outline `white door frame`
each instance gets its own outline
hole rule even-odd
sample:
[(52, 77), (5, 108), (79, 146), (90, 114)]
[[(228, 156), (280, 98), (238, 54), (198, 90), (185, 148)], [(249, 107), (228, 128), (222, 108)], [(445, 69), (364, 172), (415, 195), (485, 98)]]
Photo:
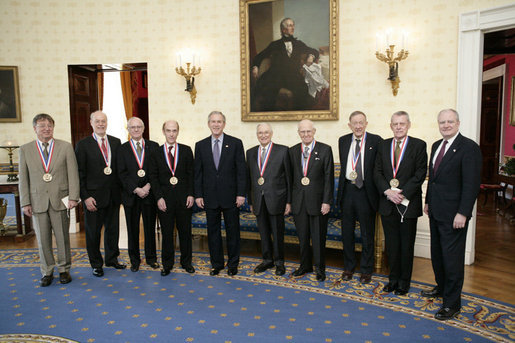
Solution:
[[(457, 110), (461, 117), (460, 131), (466, 136), (478, 142), (480, 137), (482, 72), (483, 62), (483, 42), (485, 33), (506, 29), (515, 26), (515, 3), (509, 5), (464, 13), (460, 14), (459, 27), (458, 64), (457, 83)], [(476, 209), (474, 215), (470, 221), (466, 247), (465, 264), (469, 265), (474, 262), (475, 252), (476, 218)]]

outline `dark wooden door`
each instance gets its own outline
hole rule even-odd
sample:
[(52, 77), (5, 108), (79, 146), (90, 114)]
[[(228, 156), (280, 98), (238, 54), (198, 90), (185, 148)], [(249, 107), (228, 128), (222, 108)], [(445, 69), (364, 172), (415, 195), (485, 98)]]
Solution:
[(89, 118), (91, 113), (99, 109), (99, 105), (97, 79), (97, 73), (93, 65), (91, 69), (86, 66), (76, 66), (68, 65), (69, 83), (70, 109), (71, 139), (73, 147), (79, 141), (93, 132), (91, 127)]
[(501, 128), (502, 90), (503, 77), (499, 77), (483, 82), (482, 89), (481, 120), (480, 146), (483, 157), (482, 174), (482, 178), (481, 182), (485, 184), (493, 184), (498, 183), (497, 180), (499, 165), (500, 137)]

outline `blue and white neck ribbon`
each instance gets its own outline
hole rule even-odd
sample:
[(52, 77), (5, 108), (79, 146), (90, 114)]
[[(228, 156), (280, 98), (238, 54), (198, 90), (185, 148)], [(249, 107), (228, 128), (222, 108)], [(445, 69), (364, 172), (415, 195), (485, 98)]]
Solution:
[(351, 165), (353, 171), (355, 171), (359, 157), (362, 153), (362, 151), (365, 145), (367, 133), (365, 131), (365, 135), (364, 133), (363, 138), (360, 143), (360, 149), (357, 155), (355, 155), (355, 148), (353, 152), (353, 157)]
[(264, 172), (266, 168), (270, 155), (270, 153), (272, 149), (273, 143), (271, 142), (268, 147), (265, 154), (265, 159), (262, 165), (261, 164), (261, 160), (259, 152), (257, 158), (258, 167), (260, 172), (260, 176), (263, 177)]
[[(308, 158), (306, 159), (303, 158), (303, 151), (301, 147), (301, 157), (303, 170), (303, 175), (306, 176), (307, 176), (307, 172), (309, 163), (316, 141), (314, 139), (313, 141), (310, 148), (310, 152)], [(300, 146), (302, 147), (303, 145)]]
[(175, 171), (177, 166), (179, 153), (179, 148), (177, 143), (175, 143), (174, 146), (174, 158), (173, 165), (172, 167), (172, 163), (170, 160), (168, 152), (167, 144), (163, 144), (165, 158), (168, 166), (173, 176), (175, 176)]
[(50, 168), (51, 161), (53, 156), (54, 146), (54, 140), (52, 139), (49, 143), (48, 157), (45, 159), (43, 152), (44, 149), (39, 141), (36, 141), (37, 143), (38, 152), (43, 166), (45, 173), (48, 173)]
[(395, 165), (395, 160), (394, 156), (395, 156), (394, 150), (395, 152), (395, 147), (396, 139), (394, 138), (392, 139), (391, 148), (391, 160), (393, 173), (393, 177), (395, 180), (398, 169), (398, 168), (403, 158), (408, 141), (409, 137), (407, 135), (406, 137), (400, 149), (401, 149), (397, 163)]
[(143, 138), (142, 140), (142, 149), (141, 156), (139, 156), (136, 149), (135, 144), (133, 139), (130, 140), (131, 144), (131, 147), (139, 167), (142, 171), (145, 157), (145, 143)]
[(95, 139), (98, 145), (103, 157), (107, 167), (110, 167), (111, 162), (110, 159), (110, 154), (111, 156), (110, 150), (110, 146), (107, 141), (107, 137), (104, 137), (107, 150), (107, 156), (105, 155), (103, 150), (102, 148), (102, 144), (101, 139), (98, 138), (95, 133), (92, 133), (93, 138)]

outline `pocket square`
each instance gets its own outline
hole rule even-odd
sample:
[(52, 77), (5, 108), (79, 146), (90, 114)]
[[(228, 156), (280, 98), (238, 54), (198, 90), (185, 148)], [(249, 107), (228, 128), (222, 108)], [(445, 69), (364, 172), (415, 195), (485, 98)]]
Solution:
[(320, 160), (320, 158), (316, 157), (315, 156), (315, 160)]

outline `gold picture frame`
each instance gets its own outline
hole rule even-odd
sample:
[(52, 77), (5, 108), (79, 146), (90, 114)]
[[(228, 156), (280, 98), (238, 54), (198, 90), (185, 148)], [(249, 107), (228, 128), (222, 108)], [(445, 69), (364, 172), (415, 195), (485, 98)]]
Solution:
[(0, 123), (21, 122), (21, 111), (19, 87), (18, 70), (18, 66), (0, 66)]
[[(241, 89), (242, 121), (297, 121), (301, 119), (322, 120), (338, 120), (338, 0), (313, 1), (309, 0), (240, 0)], [(288, 31), (286, 18), (291, 18), (294, 31)], [(293, 47), (287, 44), (286, 40), (292, 41)], [(281, 26), (283, 20), (285, 25)]]

